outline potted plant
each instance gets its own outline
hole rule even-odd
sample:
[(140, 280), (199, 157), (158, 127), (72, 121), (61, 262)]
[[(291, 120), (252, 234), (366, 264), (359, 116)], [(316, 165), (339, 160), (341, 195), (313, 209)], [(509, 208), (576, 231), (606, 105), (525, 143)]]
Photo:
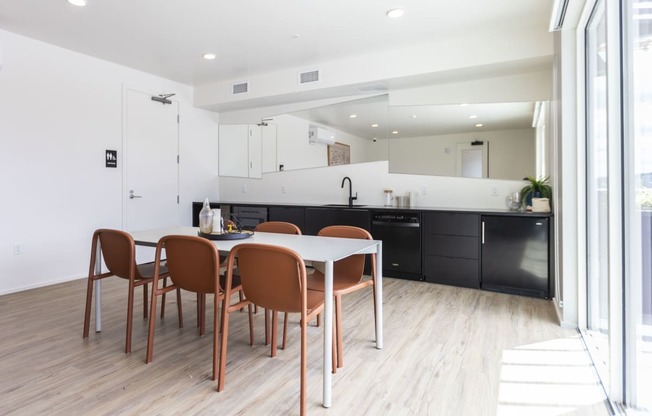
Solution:
[(552, 197), (552, 189), (549, 183), (549, 176), (542, 177), (536, 178), (532, 176), (529, 176), (523, 179), (529, 183), (521, 189), (521, 199), (526, 206), (532, 206), (532, 197), (539, 198), (548, 198), (550, 201)]

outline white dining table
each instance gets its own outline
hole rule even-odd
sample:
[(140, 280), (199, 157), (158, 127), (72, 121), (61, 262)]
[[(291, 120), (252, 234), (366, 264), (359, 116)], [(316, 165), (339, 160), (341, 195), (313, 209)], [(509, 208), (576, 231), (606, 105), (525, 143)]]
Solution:
[[(376, 349), (382, 349), (383, 343), (382, 320), (382, 240), (372, 240), (341, 238), (257, 232), (245, 239), (223, 240), (213, 241), (222, 254), (228, 254), (233, 247), (241, 243), (257, 243), (274, 245), (286, 247), (295, 251), (306, 261), (323, 262), (325, 266), (324, 317), (323, 374), (323, 406), (327, 408), (331, 407), (332, 378), (331, 367), (332, 361), (333, 309), (333, 265), (335, 261), (357, 254), (376, 254), (376, 288), (375, 292), (376, 316)], [(167, 235), (198, 235), (198, 227), (170, 227), (164, 228), (129, 232), (135, 240), (136, 245), (155, 247), (160, 238)], [(100, 295), (100, 285), (97, 285), (96, 310), (96, 328), (101, 328)]]

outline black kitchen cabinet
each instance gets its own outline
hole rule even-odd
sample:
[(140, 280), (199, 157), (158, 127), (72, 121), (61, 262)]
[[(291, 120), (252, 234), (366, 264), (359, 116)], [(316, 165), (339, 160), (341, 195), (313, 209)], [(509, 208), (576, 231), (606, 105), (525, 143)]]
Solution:
[(362, 209), (309, 207), (305, 209), (305, 234), (310, 235), (317, 235), (322, 228), (333, 225), (346, 225), (359, 227), (369, 231), (371, 230), (371, 214), (369, 210)]
[(536, 217), (482, 216), (482, 270), (481, 289), (550, 299), (552, 268), (552, 254), (550, 217)]
[(299, 227), (302, 233), (306, 234), (305, 223), (305, 207), (295, 207), (273, 206), (268, 207), (268, 221), (277, 221), (288, 222), (293, 224)]
[(469, 213), (427, 212), (423, 214), (424, 240), (423, 267), (425, 280), (429, 282), (473, 288), (480, 288), (480, 280), (480, 215)]

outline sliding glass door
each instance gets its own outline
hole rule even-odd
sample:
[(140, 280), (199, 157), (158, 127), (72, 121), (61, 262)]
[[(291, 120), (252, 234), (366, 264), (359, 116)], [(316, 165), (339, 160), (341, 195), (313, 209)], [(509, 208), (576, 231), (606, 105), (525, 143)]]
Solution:
[(603, 383), (611, 398), (632, 407), (652, 411), (652, 296), (652, 2), (636, 0), (609, 1), (597, 0), (585, 29), (586, 107), (586, 181), (587, 302), (585, 338)]
[(609, 379), (609, 258), (609, 233), (608, 220), (610, 215), (608, 200), (609, 192), (607, 98), (607, 40), (604, 1), (599, 1), (594, 9), (586, 30), (586, 82), (587, 136), (586, 141), (587, 163), (586, 182), (587, 196), (587, 319), (587, 328), (586, 337), (603, 383), (607, 383)]
[(630, 0), (625, 2), (623, 48), (624, 89), (632, 93), (624, 95), (624, 154), (623, 163), (624, 187), (626, 264), (625, 271), (625, 346), (625, 397), (627, 402), (637, 407), (652, 410), (652, 181), (652, 2), (646, 1)]

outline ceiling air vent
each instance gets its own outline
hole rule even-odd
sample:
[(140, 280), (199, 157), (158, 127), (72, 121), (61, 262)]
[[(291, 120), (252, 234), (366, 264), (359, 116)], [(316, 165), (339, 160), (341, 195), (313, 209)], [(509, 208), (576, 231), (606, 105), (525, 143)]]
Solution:
[(232, 93), (234, 94), (238, 94), (247, 93), (248, 91), (248, 83), (246, 82), (243, 83), (235, 84), (232, 85)]
[(313, 70), (315, 71), (311, 71), (300, 73), (299, 82), (301, 84), (305, 84), (319, 81), (319, 70)]

